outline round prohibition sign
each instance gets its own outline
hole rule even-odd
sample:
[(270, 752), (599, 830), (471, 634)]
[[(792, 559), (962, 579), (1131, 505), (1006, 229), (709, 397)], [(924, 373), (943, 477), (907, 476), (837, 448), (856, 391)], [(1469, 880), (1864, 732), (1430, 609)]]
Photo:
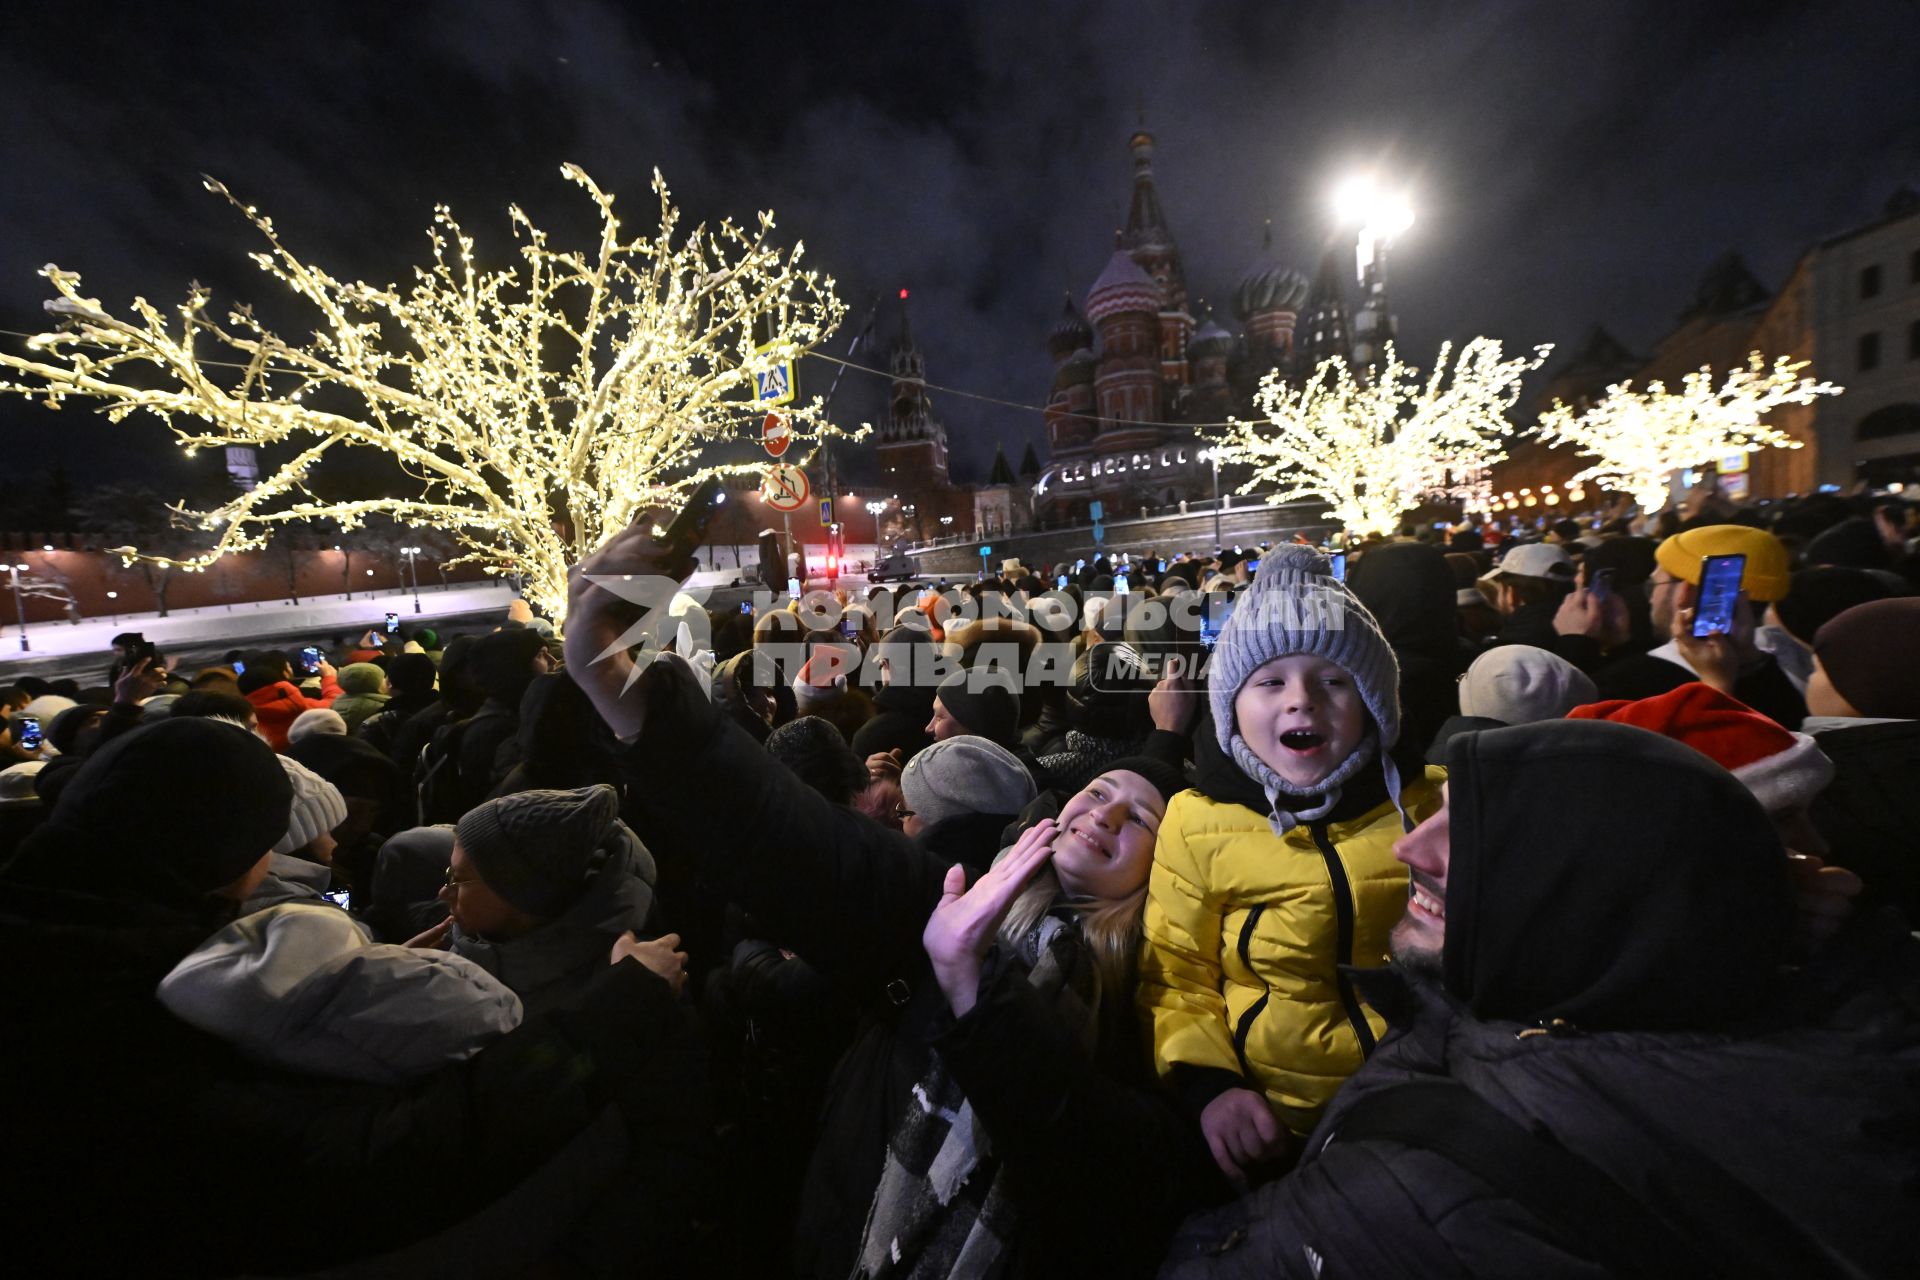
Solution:
[(762, 438), (763, 446), (771, 457), (779, 458), (786, 452), (793, 439), (793, 432), (785, 416), (778, 413), (768, 413), (764, 419), (762, 429)]
[(807, 504), (811, 492), (804, 472), (788, 464), (770, 467), (762, 486), (762, 495), (768, 507), (783, 514), (796, 512)]

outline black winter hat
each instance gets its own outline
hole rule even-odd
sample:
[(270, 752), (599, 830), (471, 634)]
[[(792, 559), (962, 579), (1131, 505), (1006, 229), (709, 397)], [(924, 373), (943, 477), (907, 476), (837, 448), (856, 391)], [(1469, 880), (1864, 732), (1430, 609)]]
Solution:
[(1871, 518), (1857, 516), (1842, 521), (1825, 530), (1811, 540), (1805, 551), (1805, 561), (1810, 565), (1826, 565), (1870, 569), (1885, 568), (1892, 562), (1892, 555)]
[(537, 790), (520, 792), (486, 801), (463, 816), (456, 827), (457, 842), (487, 886), (515, 907), (541, 919), (554, 919), (582, 895), (593, 864), (593, 856), (613, 828), (620, 802), (613, 788), (604, 784), (576, 790)]
[(5, 875), (84, 887), (87, 891), (193, 909), (210, 893), (246, 874), (287, 832), (293, 791), (285, 769), (265, 742), (233, 725), (205, 718), (168, 719), (127, 732), (104, 745), (75, 770), (44, 825), (25, 841)]
[(480, 637), (474, 648), (470, 669), (471, 681), (489, 697), (516, 708), (527, 687), (534, 679), (533, 661), (544, 648), (543, 639), (538, 633), (524, 628), (506, 629)]
[(768, 753), (787, 767), (811, 788), (835, 804), (846, 804), (867, 785), (868, 777), (865, 767), (833, 723), (816, 716), (802, 716), (774, 729), (765, 742)]
[(1158, 758), (1142, 755), (1134, 755), (1113, 760), (1100, 769), (1097, 776), (1118, 771), (1126, 771), (1139, 775), (1151, 784), (1165, 802), (1170, 802), (1174, 795), (1187, 789), (1189, 785), (1180, 769)]
[(388, 682), (394, 694), (404, 696), (420, 696), (432, 694), (438, 669), (432, 658), (424, 653), (404, 653), (393, 659), (387, 670)]
[(1857, 605), (1884, 599), (1894, 593), (1869, 570), (1835, 565), (1819, 565), (1799, 570), (1791, 575), (1789, 593), (1772, 605), (1785, 630), (1806, 645), (1811, 646), (1820, 628), (1843, 612)]
[(938, 699), (948, 712), (970, 734), (986, 738), (998, 745), (1008, 745), (1017, 740), (1019, 732), (1020, 698), (1012, 675), (1000, 671), (977, 669), (956, 672), (942, 681), (937, 690)]

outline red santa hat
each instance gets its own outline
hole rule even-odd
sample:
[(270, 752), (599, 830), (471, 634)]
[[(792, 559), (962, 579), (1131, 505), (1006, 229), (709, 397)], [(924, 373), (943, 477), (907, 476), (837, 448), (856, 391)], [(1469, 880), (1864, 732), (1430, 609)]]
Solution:
[(1834, 776), (1834, 767), (1808, 734), (1792, 732), (1737, 700), (1702, 683), (1690, 682), (1658, 696), (1634, 701), (1611, 700), (1574, 708), (1567, 718), (1608, 720), (1649, 729), (1694, 748), (1734, 774), (1770, 814), (1782, 814), (1804, 805), (1825, 788)]
[(805, 707), (829, 700), (844, 693), (848, 687), (848, 676), (843, 673), (851, 663), (857, 668), (857, 650), (852, 652), (851, 659), (847, 650), (836, 648), (824, 648), (815, 652), (805, 663), (791, 685), (798, 705)]

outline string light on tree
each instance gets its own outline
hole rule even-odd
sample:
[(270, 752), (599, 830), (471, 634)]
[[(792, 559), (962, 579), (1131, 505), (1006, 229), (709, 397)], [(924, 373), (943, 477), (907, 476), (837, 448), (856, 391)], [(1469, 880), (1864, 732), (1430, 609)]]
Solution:
[[(312, 338), (295, 344), (268, 330), (245, 305), (214, 319), (207, 290), (195, 286), (171, 317), (139, 298), (123, 319), (81, 294), (80, 276), (50, 264), (42, 272), (59, 295), (44, 305), (63, 325), (30, 340), (25, 358), (0, 352), (1, 390), (37, 397), (57, 409), (71, 396), (97, 401), (115, 423), (140, 410), (161, 418), (184, 450), (250, 445), (279, 455), (254, 487), (211, 509), (175, 508), (212, 539), (206, 550), (175, 558), (115, 547), (123, 555), (196, 572), (228, 552), (259, 548), (274, 527), (325, 518), (350, 531), (376, 515), (449, 532), (463, 553), (441, 566), (470, 563), (522, 576), (534, 607), (559, 619), (566, 597), (565, 569), (648, 507), (671, 506), (708, 474), (760, 470), (753, 463), (703, 465), (702, 450), (717, 440), (759, 435), (756, 381), (828, 338), (845, 314), (832, 278), (801, 267), (802, 245), (779, 249), (770, 211), (749, 228), (726, 221), (686, 229), (660, 174), (653, 175), (659, 215), (651, 231), (623, 240), (612, 197), (575, 165), (560, 170), (591, 197), (600, 215), (598, 242), (580, 250), (555, 247), (516, 205), (508, 210), (521, 261), (500, 270), (476, 266), (475, 242), (441, 205), (428, 232), (432, 257), (407, 286), (341, 280), (297, 258), (280, 240), (271, 221), (210, 178), (206, 185), (251, 220), (269, 247), (250, 256), (260, 269), (319, 312)], [(308, 484), (315, 466), (355, 447), (387, 455), (398, 470), (382, 491), (346, 500), (319, 497)], [(782, 406), (791, 428), (802, 437), (836, 433), (815, 401)]]
[(1715, 463), (1729, 456), (1774, 447), (1798, 449), (1803, 442), (1760, 421), (1768, 411), (1784, 405), (1806, 405), (1819, 396), (1842, 394), (1841, 386), (1799, 376), (1807, 364), (1782, 357), (1769, 366), (1763, 354), (1752, 351), (1745, 368), (1732, 370), (1721, 381), (1708, 366), (1685, 376), (1678, 391), (1669, 392), (1663, 382), (1651, 381), (1642, 392), (1626, 381), (1609, 387), (1604, 398), (1580, 412), (1557, 401), (1532, 430), (1552, 446), (1569, 445), (1594, 462), (1571, 477), (1567, 486), (1578, 502), (1588, 481), (1628, 495), (1649, 514), (1667, 504), (1675, 472)]
[(1450, 345), (1442, 347), (1432, 373), (1422, 382), (1417, 368), (1401, 363), (1391, 343), (1364, 383), (1339, 358), (1323, 362), (1305, 385), (1296, 389), (1271, 372), (1261, 383), (1255, 403), (1264, 420), (1234, 421), (1219, 438), (1219, 461), (1246, 465), (1252, 474), (1237, 492), (1248, 495), (1266, 488), (1270, 505), (1316, 497), (1328, 503), (1333, 517), (1353, 537), (1392, 534), (1404, 513), (1435, 497), (1479, 498), (1490, 492), (1484, 479), (1487, 469), (1505, 456), (1501, 440), (1514, 430), (1507, 416), (1519, 394), (1523, 375), (1539, 366), (1550, 348), (1540, 346), (1532, 358), (1504, 358), (1499, 341), (1480, 337), (1463, 347), (1449, 370)]

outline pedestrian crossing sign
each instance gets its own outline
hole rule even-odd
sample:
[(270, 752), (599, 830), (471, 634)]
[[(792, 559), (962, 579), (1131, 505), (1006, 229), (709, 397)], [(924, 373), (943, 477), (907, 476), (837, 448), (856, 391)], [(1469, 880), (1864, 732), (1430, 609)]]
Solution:
[[(793, 360), (785, 360), (773, 364), (755, 374), (755, 399), (757, 403), (770, 406), (785, 404), (795, 400), (797, 393)], [(772, 350), (774, 344), (769, 343), (755, 349), (757, 354), (764, 354)]]

